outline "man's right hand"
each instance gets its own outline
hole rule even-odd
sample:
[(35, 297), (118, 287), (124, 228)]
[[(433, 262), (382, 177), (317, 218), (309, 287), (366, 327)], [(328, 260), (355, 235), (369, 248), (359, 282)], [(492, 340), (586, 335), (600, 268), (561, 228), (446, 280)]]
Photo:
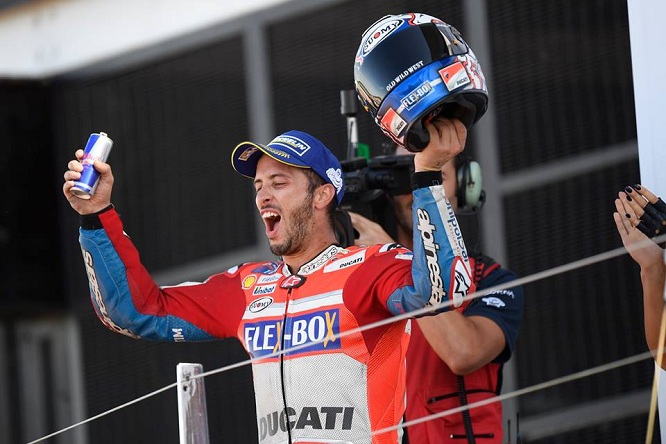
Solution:
[(100, 174), (95, 192), (90, 199), (82, 199), (78, 197), (71, 192), (74, 182), (80, 179), (83, 166), (80, 161), (83, 156), (83, 150), (78, 149), (75, 153), (76, 159), (72, 160), (68, 163), (68, 169), (64, 174), (63, 193), (74, 210), (81, 215), (92, 214), (100, 211), (107, 207), (111, 204), (111, 194), (114, 180), (110, 166), (106, 163), (96, 160), (94, 163), (94, 167)]
[(395, 242), (384, 230), (380, 225), (354, 212), (347, 212), (350, 216), (353, 227), (359, 234), (359, 238), (355, 240), (355, 245), (359, 246), (366, 245), (391, 243)]

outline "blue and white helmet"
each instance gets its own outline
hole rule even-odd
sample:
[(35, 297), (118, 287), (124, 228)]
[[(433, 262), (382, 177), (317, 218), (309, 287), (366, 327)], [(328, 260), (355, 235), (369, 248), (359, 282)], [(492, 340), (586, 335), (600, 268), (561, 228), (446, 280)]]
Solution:
[(397, 143), (414, 152), (422, 151), (429, 141), (429, 135), (423, 124), (424, 120), (440, 115), (461, 120), (468, 129), (481, 118), (487, 109), (488, 97), (486, 81), (475, 55), (454, 27), (432, 16), (420, 13), (406, 13), (399, 15), (388, 15), (378, 21), (364, 32), (355, 58), (354, 73), (355, 86), (360, 102), (383, 131)]

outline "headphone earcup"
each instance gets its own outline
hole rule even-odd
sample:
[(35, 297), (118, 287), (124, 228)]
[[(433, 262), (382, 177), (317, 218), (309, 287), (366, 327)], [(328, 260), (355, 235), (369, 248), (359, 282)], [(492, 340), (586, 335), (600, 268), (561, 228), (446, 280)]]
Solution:
[(465, 156), (458, 168), (457, 175), (457, 197), (459, 210), (474, 209), (479, 206), (482, 199), (483, 190), (483, 183), (482, 179), (481, 168), (478, 162), (472, 160)]
[(463, 188), (465, 195), (465, 207), (475, 207), (479, 205), (483, 187), (481, 168), (478, 162), (474, 161), (470, 161), (467, 165), (467, 172)]

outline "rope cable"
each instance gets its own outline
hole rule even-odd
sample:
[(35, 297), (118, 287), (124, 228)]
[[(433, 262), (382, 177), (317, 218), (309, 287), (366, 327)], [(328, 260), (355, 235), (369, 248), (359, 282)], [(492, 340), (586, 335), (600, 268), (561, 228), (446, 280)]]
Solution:
[[(653, 240), (647, 239), (628, 248), (620, 247), (532, 274), (512, 281), (475, 292), (465, 297), (465, 301), (472, 300), (491, 293), (534, 282), (598, 263), (623, 255), (632, 250), (641, 248)], [(336, 334), (331, 338), (308, 342), (269, 354), (260, 358), (252, 358), (195, 375), (191, 375), (191, 379), (209, 376), (231, 370), (303, 349), (326, 340), (334, 340), (403, 320), (430, 313), (453, 305), (453, 301), (447, 301), (436, 306), (426, 307), (391, 317), (350, 330)], [(615, 368), (613, 365), (618, 363), (622, 366), (642, 360), (646, 354), (650, 356), (650, 351), (635, 356), (573, 374), (568, 377), (557, 378), (549, 382), (538, 384), (487, 400), (469, 404), (467, 408), (477, 407), (488, 403), (515, 397), (541, 389), (587, 376)], [(90, 422), (168, 390), (176, 387), (179, 383), (173, 383), (94, 416), (32, 441), (26, 444), (34, 444)], [(464, 410), (464, 408), (458, 408), (450, 411), (440, 413), (408, 422), (395, 427), (378, 430), (373, 435), (433, 419)], [(663, 351), (664, 328), (666, 324), (662, 315), (662, 328), (660, 339), (660, 346)], [(666, 241), (666, 235), (653, 238), (656, 243)], [(664, 311), (666, 317), (666, 305)]]

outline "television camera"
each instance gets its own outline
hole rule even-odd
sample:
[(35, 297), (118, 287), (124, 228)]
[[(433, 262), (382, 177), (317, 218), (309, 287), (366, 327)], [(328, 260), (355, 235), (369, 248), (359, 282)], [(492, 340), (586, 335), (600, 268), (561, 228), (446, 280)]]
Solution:
[(356, 115), (359, 108), (355, 90), (341, 90), (341, 114), (347, 118), (347, 159), (341, 161), (344, 184), (344, 196), (341, 204), (336, 213), (336, 235), (340, 244), (345, 247), (352, 245), (358, 236), (354, 231), (348, 211), (355, 212), (381, 225), (392, 238), (396, 236), (396, 221), (391, 196), (411, 193), (411, 175), (413, 171), (413, 155), (382, 155), (370, 158), (368, 147), (358, 143), (358, 133)]

